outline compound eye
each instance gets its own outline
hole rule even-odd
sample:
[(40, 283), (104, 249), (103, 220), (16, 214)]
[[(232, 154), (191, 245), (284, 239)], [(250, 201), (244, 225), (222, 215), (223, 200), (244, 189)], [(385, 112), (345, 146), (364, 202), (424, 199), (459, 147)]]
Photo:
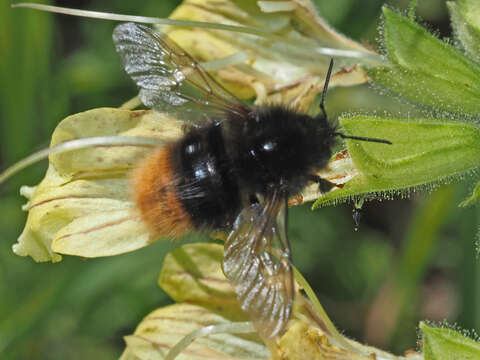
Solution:
[(269, 152), (273, 151), (276, 147), (276, 143), (272, 141), (268, 141), (263, 144), (263, 149), (265, 152)]

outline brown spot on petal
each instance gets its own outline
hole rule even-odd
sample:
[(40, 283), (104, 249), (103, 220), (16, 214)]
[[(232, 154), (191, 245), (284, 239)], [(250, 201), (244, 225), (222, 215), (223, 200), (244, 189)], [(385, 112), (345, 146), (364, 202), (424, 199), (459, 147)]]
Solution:
[(149, 110), (138, 110), (134, 111), (131, 111), (130, 116), (132, 118), (140, 117), (141, 116), (145, 115), (150, 112), (152, 112)]
[(349, 157), (350, 156), (348, 151), (349, 150), (345, 149), (340, 152), (336, 154), (335, 159), (336, 160), (341, 160)]
[(347, 68), (342, 66), (339, 71), (338, 71), (334, 74), (338, 76), (340, 75), (347, 74), (357, 70), (357, 66), (355, 65), (350, 68)]
[(298, 194), (290, 198), (288, 202), (288, 206), (294, 206), (303, 204), (303, 196), (300, 194)]

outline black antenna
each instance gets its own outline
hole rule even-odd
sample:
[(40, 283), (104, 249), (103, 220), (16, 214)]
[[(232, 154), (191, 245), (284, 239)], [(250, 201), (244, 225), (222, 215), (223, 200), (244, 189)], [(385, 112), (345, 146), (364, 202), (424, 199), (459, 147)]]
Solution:
[[(330, 61), (329, 67), (327, 72), (325, 81), (321, 100), (320, 104), (320, 108), (326, 121), (327, 119), (327, 114), (325, 108), (325, 101), (329, 83), (331, 76), (334, 62), (333, 57)], [(349, 136), (342, 133), (335, 132), (334, 135), (339, 136), (344, 139), (350, 139), (362, 141), (381, 143), (388, 144), (392, 145), (392, 142), (383, 139), (371, 138), (367, 137)]]
[(382, 143), (392, 145), (392, 142), (388, 140), (382, 139), (365, 137), (353, 136), (349, 136), (342, 133), (335, 132), (334, 135), (339, 136), (344, 139), (351, 139), (355, 140), (371, 142)]
[(327, 115), (324, 104), (325, 104), (325, 100), (329, 83), (333, 67), (333, 62), (334, 64), (333, 57), (330, 61), (329, 67), (327, 73), (324, 85), (322, 96), (320, 106), (320, 108), (322, 112), (325, 119), (327, 119)]

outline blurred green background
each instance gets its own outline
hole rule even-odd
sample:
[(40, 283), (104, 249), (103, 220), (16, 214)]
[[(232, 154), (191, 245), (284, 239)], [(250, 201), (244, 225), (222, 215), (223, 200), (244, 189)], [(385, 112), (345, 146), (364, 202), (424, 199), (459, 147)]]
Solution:
[[(461, 209), (456, 206), (472, 186), (472, 179), (468, 177), (452, 185), (443, 186), (432, 192), (399, 196), (394, 200), (369, 202), (364, 207), (360, 231), (354, 232), (351, 204), (311, 211), (308, 205), (291, 209), (289, 230), (295, 263), (308, 279), (334, 323), (347, 334), (361, 341), (397, 352), (416, 347), (418, 321), (424, 319), (456, 323), (465, 329), (480, 329), (480, 267), (475, 255), (479, 213), (475, 208)], [(12, 253), (11, 247), (22, 230), (26, 215), (19, 209), (24, 200), (18, 194), (19, 186), (37, 184), (47, 165), (43, 163), (25, 170), (0, 188), (0, 359), (116, 359), (124, 347), (122, 336), (131, 333), (146, 313), (171, 302), (156, 284), (163, 257), (178, 244), (160, 241), (146, 249), (117, 257), (87, 260), (67, 256), (58, 264), (36, 264), (29, 258), (19, 258)], [(117, 106), (135, 95), (135, 87), (123, 72), (111, 41), (113, 22), (48, 14), (24, 9), (10, 9), (6, 0), (1, 2), (0, 13), (0, 168), (4, 168), (32, 152), (48, 145), (50, 135), (57, 123), (67, 115), (96, 107)], [(376, 44), (381, 0), (316, 0), (318, 8), (331, 24), (354, 39)], [(405, 113), (415, 114), (415, 109), (397, 99), (381, 96), (367, 86), (331, 90), (326, 105), (332, 116), (355, 111)], [(49, 2), (56, 5), (149, 16), (167, 16), (179, 2), (175, 0), (115, 1), (78, 1)], [(424, 23), (442, 37), (452, 36), (444, 0), (422, 0), (418, 12)], [(391, 5), (405, 10), (409, 2), (396, 0)]]

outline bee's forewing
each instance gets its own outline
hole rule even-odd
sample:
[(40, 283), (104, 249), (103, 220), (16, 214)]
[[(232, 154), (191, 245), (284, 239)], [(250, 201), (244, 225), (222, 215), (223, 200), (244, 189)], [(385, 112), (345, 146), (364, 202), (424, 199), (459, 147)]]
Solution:
[(235, 222), (234, 228), (226, 240), (223, 264), (223, 269), (226, 276), (232, 281), (243, 310), (247, 312), (262, 337), (269, 338), (279, 334), (284, 328), (290, 317), (294, 294), (293, 276), (290, 262), (291, 254), (286, 231), (286, 221), (287, 209), (286, 204), (287, 196), (277, 189), (273, 189), (267, 196), (262, 204), (254, 204), (242, 211)]
[(132, 78), (140, 89), (140, 98), (145, 105), (158, 111), (171, 113), (184, 121), (197, 125), (209, 120), (221, 121), (230, 113), (242, 115), (247, 109), (245, 105), (216, 81), (186, 52), (166, 35), (143, 25), (132, 23), (124, 23), (116, 27), (113, 34), (113, 39), (117, 50), (123, 61), (125, 70)]

